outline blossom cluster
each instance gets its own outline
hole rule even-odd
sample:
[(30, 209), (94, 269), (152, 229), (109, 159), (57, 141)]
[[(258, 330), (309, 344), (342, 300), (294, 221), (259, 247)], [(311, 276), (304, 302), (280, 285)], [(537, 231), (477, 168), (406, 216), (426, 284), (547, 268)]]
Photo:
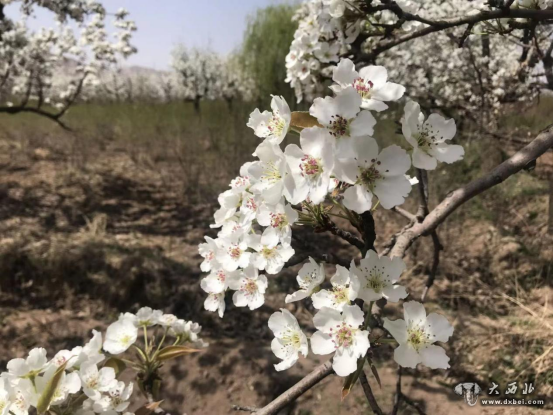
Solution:
[(134, 389), (133, 382), (126, 383), (117, 379), (122, 367), (113, 362), (130, 362), (112, 357), (124, 352), (137, 341), (139, 328), (145, 330), (144, 337), (147, 338), (147, 328), (157, 325), (176, 338), (174, 345), (188, 344), (198, 347), (206, 346), (198, 336), (201, 328), (197, 323), (186, 322), (170, 314), (144, 307), (135, 314), (127, 313), (122, 314), (117, 321), (109, 326), (104, 337), (101, 332), (93, 330), (91, 340), (83, 346), (77, 346), (70, 350), (61, 350), (48, 360), (46, 348), (33, 348), (25, 358), (14, 358), (7, 363), (7, 371), (0, 374), (0, 410), (2, 414), (24, 415), (36, 411), (40, 413), (69, 413), (83, 415), (106, 414), (106, 415), (129, 414), (128, 409)]
[[(131, 44), (132, 33), (137, 29), (134, 22), (127, 19), (128, 12), (122, 8), (113, 15), (116, 31), (111, 37), (106, 28), (107, 11), (100, 2), (95, 0), (85, 1), (69, 0), (57, 1), (26, 1), (14, 0), (3, 3), (5, 17), (0, 22), (0, 86), (0, 95), (4, 105), (16, 106), (33, 104), (40, 108), (44, 105), (49, 105), (61, 110), (67, 107), (83, 89), (94, 88), (99, 85), (99, 71), (116, 63), (120, 57), (125, 58), (137, 51)], [(49, 29), (45, 28), (35, 32), (29, 29), (27, 22), (37, 7), (45, 8), (54, 13), (58, 27)], [(21, 2), (19, 9), (15, 6)]]
[[(370, 345), (367, 320), (370, 315), (370, 306), (366, 316), (355, 300), (361, 300), (369, 304), (383, 298), (390, 302), (397, 302), (408, 297), (404, 287), (397, 283), (406, 265), (400, 258), (379, 257), (375, 251), (370, 250), (357, 266), (352, 260), (349, 270), (337, 264), (335, 274), (330, 280), (331, 286), (327, 289), (320, 289), (325, 280), (325, 270), (323, 264), (318, 264), (312, 259), (300, 269), (297, 279), (300, 290), (286, 297), (287, 303), (311, 297), (313, 308), (318, 310), (313, 319), (313, 324), (317, 330), (311, 337), (309, 342), (313, 353), (320, 355), (334, 353), (333, 368), (337, 375), (346, 376), (354, 372), (358, 367), (358, 359), (364, 357)], [(433, 343), (438, 342), (446, 342), (453, 332), (453, 328), (443, 316), (432, 313), (427, 316), (423, 305), (417, 302), (412, 301), (404, 303), (404, 320), (398, 319), (394, 321), (384, 318), (384, 326), (400, 345), (394, 351), (394, 360), (403, 367), (415, 368), (420, 363), (434, 369), (449, 367), (449, 360), (443, 348)], [(308, 341), (294, 316), (285, 308), (269, 317), (269, 327), (275, 335), (271, 345), (274, 354), (283, 361), (275, 366), (276, 370), (284, 370), (290, 368), (298, 359), (300, 354), (306, 356), (308, 352)]]
[[(357, 71), (350, 59), (343, 59), (333, 69), (331, 89), (336, 95), (315, 99), (308, 113), (292, 113), (283, 97), (273, 96), (271, 112), (254, 110), (247, 124), (262, 141), (253, 154), (257, 159), (242, 165), (239, 176), (231, 181), (230, 188), (219, 196), (220, 208), (215, 212), (213, 228), (220, 229), (216, 239), (206, 237), (198, 252), (204, 259), (200, 268), (209, 274), (201, 280), (201, 287), (208, 295), (204, 305), (207, 310), (217, 311), (222, 318), (226, 307), (225, 294), (232, 290), (234, 306), (255, 309), (264, 305), (269, 276), (279, 273), (295, 252), (292, 246), (292, 226), (307, 223), (319, 212), (326, 212), (324, 202), (332, 202), (351, 218), (380, 206), (387, 210), (402, 204), (410, 192), (413, 180), (407, 175), (412, 165), (419, 169), (434, 170), (439, 162), (452, 163), (462, 158), (465, 152), (461, 146), (448, 144), (456, 132), (455, 121), (433, 113), (426, 119), (417, 103), (410, 101), (406, 103), (402, 120), (402, 130), (412, 155), (397, 144), (380, 149), (373, 135), (376, 120), (372, 112), (382, 112), (388, 108), (387, 102), (401, 99), (406, 89), (402, 86), (388, 81), (386, 68), (379, 66), (368, 66)], [(327, 354), (335, 350), (334, 371), (343, 377), (356, 369), (358, 358), (364, 356), (369, 345), (364, 313), (353, 301), (357, 299), (370, 302), (383, 297), (392, 302), (405, 298), (407, 294), (404, 288), (396, 284), (405, 264), (398, 258), (379, 257), (371, 250), (357, 268), (353, 261), (349, 270), (338, 265), (329, 290), (318, 287), (325, 279), (324, 267), (312, 259), (300, 271), (298, 278), (300, 290), (286, 297), (286, 303), (311, 297), (317, 312), (313, 320), (318, 332), (311, 337), (311, 347), (315, 354)], [(424, 354), (434, 341), (447, 337), (426, 327), (426, 315), (410, 313), (418, 306), (406, 307), (406, 329), (409, 335), (396, 337), (401, 344), (406, 343), (412, 355), (396, 361), (415, 365), (421, 361), (432, 367), (447, 367), (447, 362), (431, 360), (437, 349), (428, 356)], [(299, 353), (307, 354), (307, 341), (291, 313), (284, 310), (268, 323), (275, 333), (273, 352), (284, 361), (276, 369), (286, 369), (296, 361)], [(288, 144), (283, 151), (280, 146), (290, 131), (299, 132), (299, 144)]]
[[(535, 81), (541, 69), (532, 56), (522, 61), (519, 42), (508, 42), (501, 36), (487, 36), (484, 41), (480, 33), (507, 33), (522, 37), (522, 30), (509, 28), (509, 19), (478, 23), (464, 43), (464, 47), (460, 48), (458, 39), (463, 38), (465, 27), (460, 27), (418, 38), (392, 48), (378, 56), (379, 61), (387, 67), (392, 77), (403, 84), (409, 86), (409, 95), (414, 99), (423, 100), (428, 107), (452, 108), (461, 113), (491, 124), (495, 122), (501, 106), (505, 102), (529, 102), (538, 92)], [(394, 33), (399, 36), (426, 27), (421, 22), (407, 20), (402, 23), (395, 14), (388, 10), (365, 14), (365, 2), (334, 0), (306, 0), (296, 15), (299, 25), (286, 60), (287, 80), (295, 90), (298, 101), (305, 99), (311, 101), (322, 94), (325, 80), (331, 77), (332, 66), (343, 56), (354, 55), (357, 59), (364, 53), (370, 53), (384, 35), (383, 26), (394, 27)], [(490, 2), (484, 1), (467, 2), (452, 0), (438, 2), (431, 0), (397, 0), (397, 4), (403, 11), (419, 15), (423, 18), (436, 21), (464, 16), (484, 10), (490, 10)], [(512, 3), (512, 8), (551, 8), (553, 4), (550, 0), (519, 0)], [(550, 43), (548, 26), (537, 26), (535, 39), (540, 48), (545, 50)], [(373, 1), (372, 6), (380, 6), (390, 2)], [(434, 47), (427, 48), (430, 41)], [(484, 42), (489, 42), (489, 47), (484, 46)]]

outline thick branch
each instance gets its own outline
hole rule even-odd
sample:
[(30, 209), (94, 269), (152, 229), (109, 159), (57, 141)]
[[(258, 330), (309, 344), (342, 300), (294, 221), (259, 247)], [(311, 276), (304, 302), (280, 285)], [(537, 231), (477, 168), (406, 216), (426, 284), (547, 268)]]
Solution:
[(534, 140), (510, 158), (482, 177), (451, 193), (420, 223), (418, 223), (407, 229), (403, 233), (397, 237), (396, 242), (391, 252), (391, 256), (396, 256), (403, 257), (406, 251), (414, 241), (421, 236), (429, 235), (442, 223), (458, 208), (464, 203), (494, 186), (498, 185), (512, 175), (518, 172), (534, 161), (540, 156), (553, 146), (553, 125), (540, 133)]
[(331, 359), (319, 367), (318, 367), (295, 385), (281, 395), (266, 406), (256, 411), (254, 415), (273, 415), (278, 413), (282, 409), (294, 401), (304, 393), (333, 372)]
[(503, 18), (524, 18), (531, 19), (536, 21), (553, 19), (553, 10), (510, 9), (498, 9), (500, 10), (485, 11), (472, 15), (454, 19), (430, 21), (419, 16), (403, 12), (403, 18), (408, 21), (413, 20), (422, 22), (430, 26), (415, 32), (406, 34), (381, 44), (372, 49), (369, 54), (360, 55), (356, 62), (372, 62), (381, 53), (403, 43), (425, 36), (429, 34), (464, 25), (474, 25), (481, 22)]
[(24, 107), (18, 106), (16, 107), (0, 107), (0, 113), (16, 114), (21, 113), (30, 113), (43, 116), (57, 123), (59, 126), (68, 131), (72, 131), (64, 122), (60, 120), (57, 114), (53, 114), (48, 112), (41, 109), (34, 108), (30, 107)]

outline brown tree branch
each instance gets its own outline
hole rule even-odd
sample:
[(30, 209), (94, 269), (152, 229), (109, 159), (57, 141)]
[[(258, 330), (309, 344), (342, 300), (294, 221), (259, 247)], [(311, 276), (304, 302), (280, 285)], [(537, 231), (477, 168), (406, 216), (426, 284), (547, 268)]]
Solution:
[(333, 373), (332, 365), (332, 361), (330, 360), (319, 366), (309, 374), (292, 387), (278, 397), (266, 406), (255, 411), (255, 415), (275, 415), (282, 409), (294, 401), (304, 393), (332, 373)]
[(539, 21), (553, 19), (553, 10), (512, 9), (497, 9), (499, 10), (485, 11), (476, 14), (448, 20), (438, 20), (432, 21), (410, 13), (402, 12), (402, 18), (408, 21), (419, 21), (429, 26), (417, 31), (403, 35), (378, 45), (372, 49), (370, 53), (366, 54), (362, 54), (356, 59), (357, 63), (364, 62), (373, 62), (378, 55), (394, 47), (407, 42), (427, 35), (433, 33), (460, 26), (469, 25), (474, 25), (481, 22), (505, 18), (515, 18), (531, 19), (534, 21)]
[(395, 244), (391, 251), (391, 256), (403, 257), (406, 251), (418, 237), (429, 235), (442, 223), (458, 208), (467, 201), (487, 190), (501, 183), (512, 175), (518, 172), (533, 162), (553, 146), (553, 124), (543, 131), (530, 143), (491, 171), (480, 178), (473, 181), (465, 186), (450, 193), (439, 205), (435, 207), (423, 221), (410, 227), (397, 236)]
[(374, 414), (379, 415), (384, 415), (376, 400), (373, 393), (365, 373), (363, 369), (360, 374), (359, 379), (370, 406)]

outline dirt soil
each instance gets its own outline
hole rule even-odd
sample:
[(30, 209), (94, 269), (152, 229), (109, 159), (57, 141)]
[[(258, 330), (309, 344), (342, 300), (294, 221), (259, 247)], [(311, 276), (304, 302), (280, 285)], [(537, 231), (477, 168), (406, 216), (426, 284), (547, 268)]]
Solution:
[[(0, 249), (0, 315), (2, 319), (0, 346), (3, 368), (10, 358), (23, 356), (31, 347), (44, 346), (51, 352), (83, 343), (93, 328), (104, 328), (122, 311), (135, 310), (141, 306), (156, 307), (202, 324), (204, 337), (211, 345), (206, 351), (167, 365), (164, 369), (164, 408), (174, 414), (220, 415), (235, 413), (230, 405), (262, 406), (299, 380), (325, 358), (311, 356), (284, 373), (272, 369), (277, 360), (270, 350), (271, 334), (266, 324), (268, 316), (284, 304), (284, 296), (292, 289), (297, 266), (272, 279), (266, 305), (254, 312), (229, 306), (223, 320), (203, 310), (204, 295), (199, 286), (200, 274), (197, 247), (205, 234), (213, 234), (208, 225), (215, 207), (212, 203), (193, 203), (186, 201), (181, 190), (156, 171), (140, 167), (125, 152), (115, 148), (102, 149), (83, 165), (49, 147), (23, 151), (11, 142), (2, 142), (0, 146)], [(546, 414), (547, 410), (502, 407), (495, 409), (468, 406), (452, 389), (461, 381), (484, 380), (478, 370), (478, 357), (487, 354), (492, 328), (474, 313), (475, 308), (485, 309), (487, 301), (504, 306), (507, 315), (512, 305), (506, 300), (500, 301), (485, 294), (490, 275), (481, 273), (483, 258), (497, 268), (521, 271), (512, 264), (522, 245), (518, 240), (501, 241), (502, 252), (487, 252), (502, 237), (494, 225), (477, 222), (466, 224), (459, 239), (459, 226), (445, 226), (441, 231), (443, 240), (458, 241), (447, 246), (448, 260), (443, 261), (441, 275), (429, 298), (428, 308), (448, 313), (456, 326), (456, 334), (448, 349), (454, 367), (448, 371), (405, 371), (402, 390), (428, 414)], [(359, 384), (344, 401), (340, 402), (341, 378), (330, 376), (298, 400), (294, 406), (283, 412), (289, 414), (371, 414)], [(383, 346), (374, 351), (382, 388), (371, 375), (370, 382), (383, 409), (390, 413), (396, 386), (396, 366), (391, 359), (391, 346)], [(421, 293), (430, 253), (425, 241), (413, 247), (405, 280), (411, 292)], [(306, 245), (317, 243), (325, 251), (340, 255), (352, 255), (353, 251), (330, 235), (313, 235), (305, 229), (298, 234)], [(401, 218), (378, 213), (379, 247), (396, 230), (406, 223)], [(309, 324), (312, 310), (300, 305), (291, 306), (303, 325)], [(455, 357), (468, 347), (473, 361)], [(411, 407), (403, 406), (399, 414), (417, 413)], [(550, 289), (540, 296), (536, 304), (550, 294)], [(399, 310), (390, 306), (389, 313), (399, 315)], [(446, 298), (446, 304), (436, 302), (438, 298)], [(524, 263), (524, 268), (537, 265)], [(467, 291), (466, 284), (475, 286)]]

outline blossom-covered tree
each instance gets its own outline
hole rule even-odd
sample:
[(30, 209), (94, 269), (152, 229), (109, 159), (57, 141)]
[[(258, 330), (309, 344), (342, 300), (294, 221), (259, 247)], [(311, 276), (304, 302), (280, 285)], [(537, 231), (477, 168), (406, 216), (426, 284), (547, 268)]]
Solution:
[[(457, 124), (446, 112), (427, 111), (446, 101), (448, 106), (456, 101), (466, 103), (456, 114), (474, 115), (483, 103), (472, 98), (476, 92), (494, 88), (484, 105), (492, 112), (507, 100), (529, 100), (537, 91), (528, 81), (535, 66), (529, 65), (516, 83), (509, 78), (513, 56), (510, 38), (525, 31), (539, 50), (543, 39), (537, 39), (553, 17), (552, 5), (545, 1), (445, 2), (308, 0), (299, 13), (299, 27), (286, 60), (289, 81), (295, 87), (298, 98), (313, 101), (308, 112), (292, 112), (281, 97), (273, 97), (272, 112), (255, 110), (247, 123), (262, 141), (253, 154), (257, 160), (246, 162), (227, 190), (221, 194), (213, 228), (221, 228), (216, 237), (199, 246), (204, 266), (235, 273), (231, 283), (204, 289), (209, 297), (217, 294), (220, 307), (206, 303), (206, 309), (221, 312), (231, 294), (235, 305), (257, 309), (264, 303), (264, 294), (281, 266), (304, 264), (297, 275), (298, 289), (286, 295), (285, 302), (311, 302), (316, 313), (313, 317), (314, 334), (308, 337), (288, 310), (283, 309), (272, 316), (268, 325), (275, 335), (271, 349), (281, 361), (274, 368), (286, 370), (308, 352), (306, 337), (313, 353), (333, 357), (263, 408), (237, 407), (260, 415), (275, 414), (331, 373), (344, 377), (343, 398), (359, 380), (374, 414), (383, 413), (372, 392), (363, 366), (367, 360), (375, 372), (368, 349), (394, 345), (394, 361), (401, 367), (415, 368), (420, 364), (433, 369), (448, 369), (450, 360), (443, 346), (453, 334), (453, 327), (443, 315), (426, 312), (423, 302), (434, 282), (442, 248), (436, 229), (462, 204), (530, 165), (553, 145), (553, 127), (542, 131), (532, 142), (484, 176), (456, 190), (431, 210), (428, 203), (428, 174), (441, 163), (455, 163), (464, 157), (464, 148), (456, 142)], [(407, 292), (400, 278), (406, 266), (402, 258), (416, 238), (430, 236), (434, 247), (434, 262), (422, 293)], [(359, 255), (346, 259), (316, 251), (302, 252), (293, 233), (297, 226), (312, 227), (319, 235), (326, 230), (359, 249)], [(377, 254), (374, 209), (387, 209), (410, 220)], [(374, 136), (378, 118), (392, 116), (387, 107), (395, 101), (404, 109), (398, 120), (404, 140), (403, 145), (382, 146), (382, 137)], [(474, 56), (474, 71), (482, 74), (477, 64), (485, 64), (491, 79), (476, 86), (462, 77), (457, 63), (468, 57)], [(440, 36), (446, 36), (422, 55), (436, 54), (425, 63), (420, 57), (421, 72), (409, 67), (412, 55), (420, 51), (413, 42), (423, 43)], [(385, 318), (387, 302), (403, 302), (404, 319)], [(415, 192), (419, 199), (419, 210), (414, 214), (400, 207)], [(393, 414), (404, 404), (410, 405), (399, 384)], [(336, 216), (349, 221), (355, 232), (340, 228), (331, 218)], [(299, 144), (283, 145), (286, 134), (299, 134)], [(496, 47), (500, 48), (496, 62), (487, 49)], [(443, 46), (454, 40), (458, 54)], [(386, 331), (386, 335), (373, 335), (375, 326)], [(475, 39), (479, 39), (480, 55), (474, 53)], [(213, 278), (210, 274), (202, 280), (202, 288)], [(266, 269), (268, 261), (278, 264), (278, 268)], [(448, 73), (449, 53), (454, 60)], [(266, 212), (274, 212), (274, 219), (268, 220)], [(420, 105), (412, 98), (419, 97), (426, 105)], [(273, 231), (283, 225), (285, 232)], [(379, 310), (372, 307), (379, 300)], [(267, 262), (258, 260), (260, 253)]]
[[(55, 121), (65, 127), (61, 119), (68, 109), (76, 100), (83, 89), (98, 87), (98, 71), (117, 63), (118, 59), (127, 57), (136, 51), (131, 42), (132, 33), (136, 28), (133, 22), (127, 19), (129, 13), (123, 8), (110, 15), (100, 1), (62, 0), (58, 1), (18, 0), (2, 0), (0, 4), (0, 112), (14, 114), (25, 112), (42, 115)], [(49, 10), (58, 22), (57, 28), (44, 28), (35, 32), (29, 29), (27, 21), (37, 7)], [(113, 18), (116, 31), (113, 35), (109, 35), (106, 22), (107, 18)], [(18, 21), (9, 16), (19, 16)]]

